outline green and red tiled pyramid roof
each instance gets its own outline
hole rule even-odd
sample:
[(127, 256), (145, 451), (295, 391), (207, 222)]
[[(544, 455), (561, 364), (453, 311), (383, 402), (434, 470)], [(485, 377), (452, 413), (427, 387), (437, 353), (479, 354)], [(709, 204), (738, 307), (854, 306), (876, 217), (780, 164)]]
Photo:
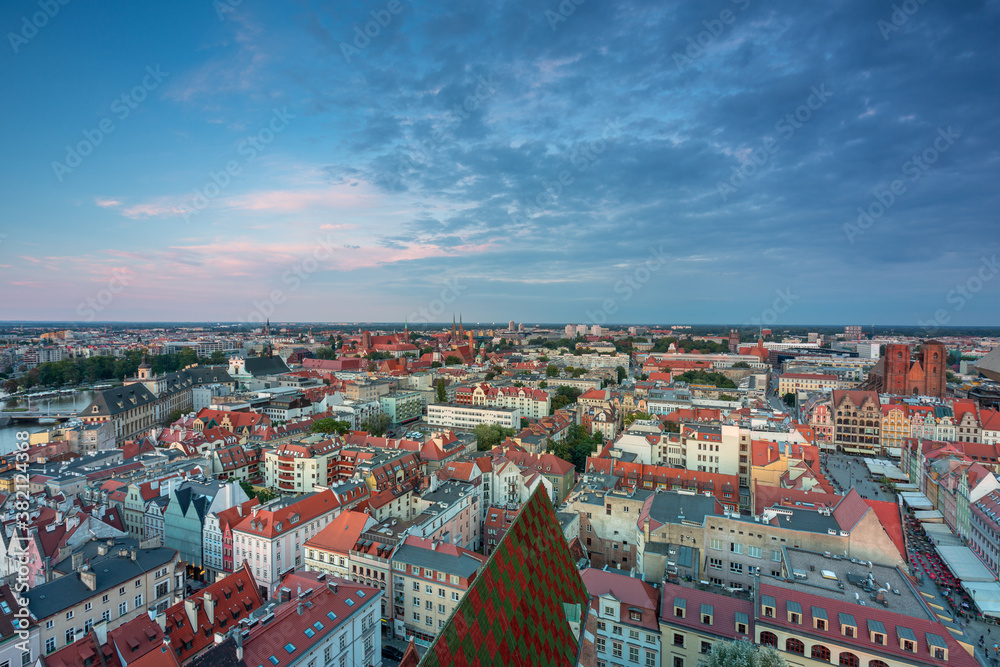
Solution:
[(588, 594), (549, 499), (541, 485), (523, 507), (512, 525), (420, 663), (421, 667), (473, 667), (481, 665), (571, 666), (576, 663), (579, 640), (578, 632), (570, 624), (570, 617), (578, 623), (588, 604)]

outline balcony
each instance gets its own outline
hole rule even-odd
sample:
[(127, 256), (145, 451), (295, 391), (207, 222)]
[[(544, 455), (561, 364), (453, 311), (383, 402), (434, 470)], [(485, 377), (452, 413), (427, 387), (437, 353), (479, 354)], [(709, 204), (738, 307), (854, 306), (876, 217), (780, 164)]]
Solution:
[(285, 490), (295, 490), (295, 484), (293, 481), (289, 481), (281, 480), (278, 485), (280, 489)]

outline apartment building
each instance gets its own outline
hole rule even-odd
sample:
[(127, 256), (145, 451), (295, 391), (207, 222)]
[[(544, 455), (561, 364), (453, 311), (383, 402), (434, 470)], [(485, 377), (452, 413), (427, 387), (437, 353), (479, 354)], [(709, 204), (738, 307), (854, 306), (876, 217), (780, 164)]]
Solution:
[(593, 634), (598, 665), (633, 665), (651, 667), (660, 667), (661, 636), (658, 620), (659, 594), (653, 586), (639, 579), (621, 573), (589, 568), (580, 573), (590, 598), (586, 629)]
[(273, 449), (266, 449), (262, 451), (264, 484), (285, 493), (308, 494), (316, 485), (327, 486), (334, 483), (336, 470), (335, 464), (341, 445), (338, 439), (316, 434), (295, 442), (286, 442)]
[(388, 415), (393, 425), (405, 424), (419, 419), (422, 415), (423, 405), (423, 395), (416, 391), (394, 391), (379, 397), (382, 413)]
[(881, 408), (878, 392), (863, 390), (835, 390), (833, 394), (834, 444), (845, 452), (872, 455), (881, 453)]
[(467, 405), (513, 409), (517, 409), (523, 417), (534, 420), (541, 419), (549, 415), (551, 404), (550, 395), (544, 390), (513, 386), (507, 387), (497, 387), (487, 383), (481, 383), (470, 387), (460, 387), (456, 389), (454, 403), (462, 405)]
[(842, 388), (842, 380), (835, 374), (791, 373), (785, 373), (778, 378), (778, 392), (781, 397), (789, 393), (793, 393), (830, 390)]
[(433, 641), (480, 571), (486, 560), (484, 556), (455, 545), (410, 536), (398, 547), (392, 558), (392, 591), (396, 636), (415, 642), (426, 647)]
[(333, 576), (345, 579), (350, 579), (350, 553), (357, 543), (362, 533), (377, 524), (376, 520), (364, 512), (347, 511), (342, 513), (306, 542), (304, 560), (306, 571), (314, 571), (325, 572)]
[(206, 581), (217, 581), (233, 572), (232, 545), (231, 527), (250, 514), (252, 508), (260, 504), (258, 498), (251, 498), (243, 502), (229, 507), (209, 511), (205, 518), (203, 530), (203, 567), (206, 572)]
[(21, 592), (39, 625), (39, 639), (45, 655), (50, 654), (59, 648), (73, 643), (102, 620), (118, 626), (152, 609), (165, 609), (175, 591), (182, 590), (183, 576), (178, 552), (171, 548), (139, 549), (135, 540), (119, 538), (113, 540), (88, 542), (78, 549), (64, 562), (56, 565), (55, 569), (71, 573)]
[(755, 607), (752, 601), (664, 582), (660, 595), (659, 628), (662, 641), (662, 666), (667, 667), (696, 667), (716, 642), (741, 640), (750, 641), (753, 636), (752, 620)]
[(495, 408), (476, 406), (466, 406), (450, 404), (432, 404), (427, 407), (426, 421), (429, 425), (449, 429), (460, 429), (471, 430), (481, 424), (497, 424), (505, 428), (520, 429), (521, 421), (521, 412), (517, 409)]
[(343, 504), (335, 492), (328, 489), (293, 498), (283, 498), (251, 508), (251, 513), (232, 529), (234, 566), (239, 568), (245, 561), (250, 566), (263, 595), (268, 598), (277, 588), (283, 572), (303, 566), (302, 545), (330, 523), (343, 511)]

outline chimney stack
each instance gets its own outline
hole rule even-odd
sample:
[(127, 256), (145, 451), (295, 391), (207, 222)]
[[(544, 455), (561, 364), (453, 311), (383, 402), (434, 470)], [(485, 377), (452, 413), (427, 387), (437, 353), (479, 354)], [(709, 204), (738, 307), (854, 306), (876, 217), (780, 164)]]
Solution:
[(215, 623), (214, 614), (214, 600), (210, 592), (206, 592), (203, 597), (205, 613), (210, 623), (213, 627)]
[(301, 616), (302, 615), (304, 610), (304, 606), (302, 602), (297, 603), (297, 614)]
[(198, 627), (197, 618), (197, 608), (196, 601), (190, 598), (184, 600), (184, 606), (187, 617), (192, 629), (196, 631)]

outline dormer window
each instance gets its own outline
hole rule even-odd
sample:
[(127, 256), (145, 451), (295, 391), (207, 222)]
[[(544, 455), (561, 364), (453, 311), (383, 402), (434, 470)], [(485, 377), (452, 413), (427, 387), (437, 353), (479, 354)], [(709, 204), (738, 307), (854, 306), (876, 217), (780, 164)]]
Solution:
[(776, 618), (776, 603), (774, 597), (765, 595), (761, 597), (762, 615), (769, 618)]
[(871, 642), (882, 646), (886, 646), (886, 631), (884, 625), (879, 621), (871, 619), (867, 621), (869, 636)]
[(714, 610), (713, 605), (703, 604), (701, 606), (701, 619), (702, 623), (710, 626), (713, 624)]
[(685, 618), (686, 610), (686, 600), (681, 598), (674, 598), (674, 613), (677, 618)]
[(900, 648), (905, 651), (913, 653), (917, 652), (916, 636), (912, 629), (906, 627), (896, 626), (896, 630)]
[(798, 602), (792, 601), (786, 601), (786, 609), (788, 622), (796, 624), (801, 624), (802, 613), (801, 606)]
[(857, 637), (857, 625), (853, 615), (840, 612), (838, 616), (842, 634), (847, 637)]
[(948, 646), (942, 637), (936, 634), (930, 633), (926, 633), (925, 637), (931, 654), (936, 659), (946, 661), (948, 660)]
[(748, 634), (749, 618), (747, 614), (739, 612), (735, 613), (735, 627), (737, 634), (746, 635)]

